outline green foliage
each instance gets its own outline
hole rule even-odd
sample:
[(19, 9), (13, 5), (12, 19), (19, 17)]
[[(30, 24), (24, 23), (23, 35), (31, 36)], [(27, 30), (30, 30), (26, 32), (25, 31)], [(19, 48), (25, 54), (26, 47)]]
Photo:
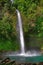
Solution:
[[(11, 41), (6, 43), (10, 44), (12, 40), (12, 44), (13, 43), (15, 43), (17, 35), (16, 34), (16, 20), (17, 22), (16, 14), (16, 10), (17, 8), (20, 12), (22, 17), (23, 23), (24, 34), (27, 41), (26, 42), (30, 39), (27, 38), (32, 37), (42, 37), (43, 39), (43, 0), (14, 0), (13, 5), (10, 0), (0, 0), (0, 38), (3, 40), (7, 40)], [(18, 49), (18, 47), (16, 45), (18, 44), (14, 45), (16, 44), (13, 45), (15, 46), (17, 47), (12, 49)], [(27, 44), (28, 46), (29, 41)], [(34, 44), (33, 45), (34, 47)], [(36, 45), (37, 45), (37, 44), (36, 43)], [(7, 46), (8, 46), (8, 45), (7, 44)], [(1, 49), (2, 49), (2, 48), (1, 47)]]
[(36, 29), (38, 37), (43, 37), (43, 16), (38, 16), (36, 20)]
[[(15, 28), (16, 30), (15, 26), (16, 28), (16, 22), (15, 24), (16, 20), (15, 9), (15, 7), (12, 7), (12, 5), (10, 1), (8, 0), (1, 0), (0, 3), (1, 3), (0, 7), (1, 5), (0, 9), (1, 7), (0, 14), (0, 44), (1, 42), (0, 46), (0, 50), (5, 50), (3, 49), (8, 50), (14, 50), (18, 49), (19, 46), (16, 46), (17, 44), (16, 39), (16, 33)], [(15, 45), (16, 47), (15, 49)], [(4, 43), (4, 44), (3, 45), (3, 43)], [(14, 48), (13, 46), (14, 45)]]

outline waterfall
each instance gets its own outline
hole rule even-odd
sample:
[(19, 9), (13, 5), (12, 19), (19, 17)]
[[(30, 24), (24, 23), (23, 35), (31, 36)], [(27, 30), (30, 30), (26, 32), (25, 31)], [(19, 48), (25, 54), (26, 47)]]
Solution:
[[(22, 22), (20, 13), (17, 9), (16, 12), (17, 12), (18, 24), (19, 28), (18, 28), (20, 40), (21, 49), (21, 53), (24, 54), (25, 53), (25, 49), (24, 40), (23, 31), (22, 26)], [(13, 3), (13, 0), (10, 1)]]
[[(17, 19), (18, 19), (17, 23), (18, 27), (17, 25), (18, 35), (20, 40), (21, 52), (22, 53), (13, 53), (13, 51), (11, 55), (11, 52), (9, 55), (9, 53), (6, 55), (13, 56), (27, 56), (25, 57), (30, 56), (37, 56), (41, 55), (40, 51), (34, 50), (36, 49), (32, 50), (32, 49), (26, 52), (25, 51), (24, 37), (23, 34), (22, 21), (21, 16), (19, 10), (16, 10), (17, 15)], [(11, 1), (13, 5), (13, 0), (11, 0)]]
[(18, 29), (19, 33), (20, 41), (21, 49), (21, 53), (25, 54), (23, 53), (25, 53), (25, 49), (24, 40), (23, 32), (22, 23), (20, 12), (17, 10), (16, 9), (17, 14), (18, 22), (19, 31)]
[(13, 5), (13, 0), (11, 0), (11, 1)]

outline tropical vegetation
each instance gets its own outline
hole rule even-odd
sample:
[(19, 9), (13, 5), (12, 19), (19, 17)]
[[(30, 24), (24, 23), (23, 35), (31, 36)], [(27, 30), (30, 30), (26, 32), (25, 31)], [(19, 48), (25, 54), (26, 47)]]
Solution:
[[(0, 50), (15, 50), (19, 49), (19, 42), (17, 40), (17, 34), (16, 30), (17, 18), (16, 9), (18, 9), (20, 11), (23, 23), (23, 27), (24, 33), (25, 42), (26, 46), (31, 47), (29, 46), (34, 47), (38, 47), (43, 48), (43, 0), (14, 0), (12, 4), (11, 0), (0, 0)], [(30, 42), (31, 40), (32, 42)], [(31, 45), (29, 44), (31, 43)]]

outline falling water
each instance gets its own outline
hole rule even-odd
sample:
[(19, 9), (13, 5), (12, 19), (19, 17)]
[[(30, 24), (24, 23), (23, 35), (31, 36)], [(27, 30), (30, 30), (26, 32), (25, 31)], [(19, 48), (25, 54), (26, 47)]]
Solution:
[[(35, 56), (40, 56), (41, 55), (40, 51), (34, 50), (30, 50), (26, 52), (25, 51), (24, 39), (22, 26), (22, 22), (20, 12), (17, 10), (16, 9), (18, 21), (18, 28), (19, 26), (18, 31), (19, 35), (20, 39), (19, 37), (20, 41), (21, 49), (21, 53), (16, 52), (18, 53), (14, 52), (6, 53), (6, 56), (23, 56), (27, 57), (30, 56), (28, 57), (32, 56), (30, 57)], [(11, 0), (12, 2), (13, 4), (13, 0)]]
[(11, 0), (11, 1), (13, 5), (13, 0)]
[(20, 41), (21, 49), (21, 53), (25, 54), (23, 53), (25, 53), (25, 49), (24, 46), (25, 48), (24, 43), (24, 39), (23, 34), (22, 23), (20, 12), (17, 10), (16, 9), (18, 19), (18, 23), (19, 29)]
[[(25, 48), (24, 43), (24, 39), (23, 34), (22, 23), (20, 12), (17, 10), (16, 9), (18, 20), (19, 29), (20, 41), (21, 49), (21, 53), (24, 54), (25, 53), (25, 49), (24, 46)], [(13, 3), (13, 0), (10, 1)]]

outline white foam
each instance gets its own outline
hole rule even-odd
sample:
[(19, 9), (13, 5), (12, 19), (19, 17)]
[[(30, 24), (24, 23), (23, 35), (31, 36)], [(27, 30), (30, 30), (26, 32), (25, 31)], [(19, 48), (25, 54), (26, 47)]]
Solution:
[(42, 54), (39, 52), (35, 51), (33, 52), (29, 51), (25, 53), (16, 53), (18, 54), (15, 53), (7, 54), (7, 56), (18, 56), (29, 57), (36, 56), (40, 56)]

